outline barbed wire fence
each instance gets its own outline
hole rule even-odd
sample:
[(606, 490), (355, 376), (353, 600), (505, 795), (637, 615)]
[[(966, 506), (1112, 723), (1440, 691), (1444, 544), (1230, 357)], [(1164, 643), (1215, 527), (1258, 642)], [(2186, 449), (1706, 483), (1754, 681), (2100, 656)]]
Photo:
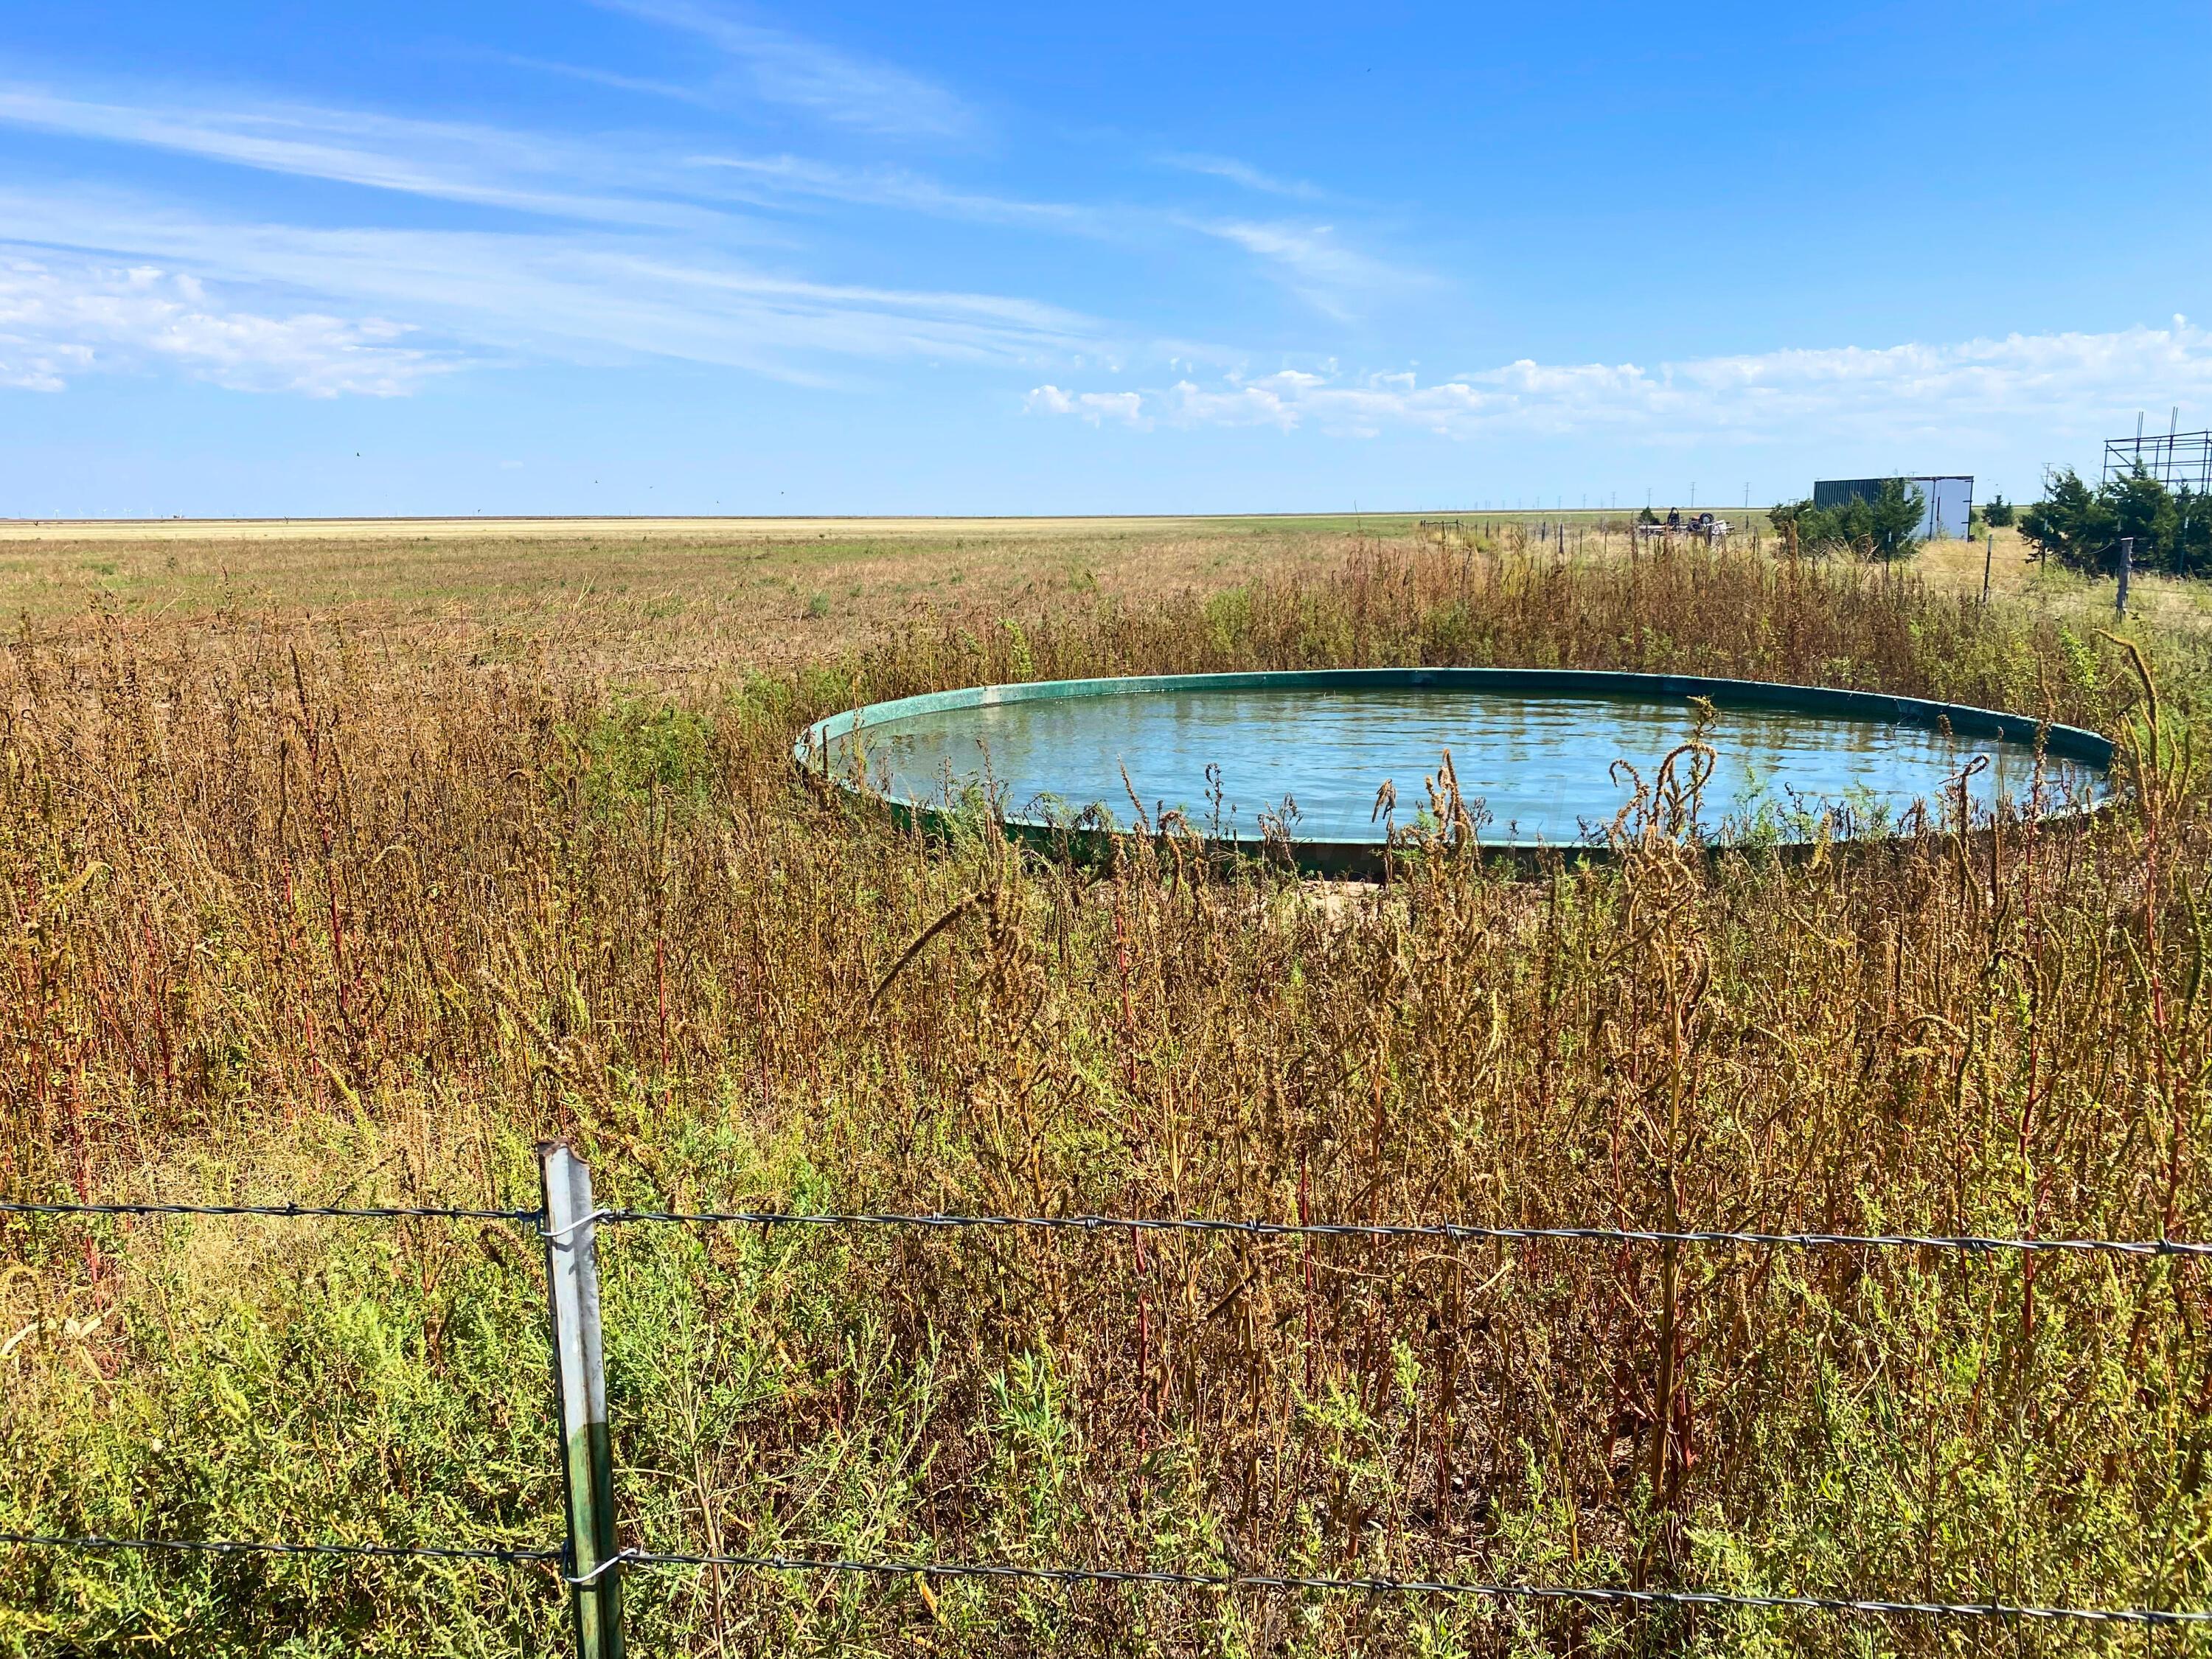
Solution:
[(1062, 1587), (1102, 1585), (1468, 1599), (1607, 1607), (1799, 1611), (1874, 1619), (1911, 1618), (2170, 1629), (2212, 1626), (2212, 1608), (2101, 1607), (1583, 1584), (1139, 1569), (932, 1559), (864, 1559), (819, 1555), (663, 1553), (623, 1546), (614, 1499), (614, 1458), (606, 1408), (596, 1243), (599, 1227), (635, 1224), (774, 1229), (1032, 1230), (1064, 1233), (1175, 1233), (1266, 1238), (1339, 1238), (1776, 1249), (1914, 1249), (1993, 1254), (2097, 1255), (2144, 1260), (2212, 1257), (2212, 1243), (2155, 1239), (1491, 1226), (1455, 1224), (1352, 1224), (1132, 1216), (647, 1210), (595, 1206), (589, 1169), (564, 1143), (540, 1146), (540, 1208), (0, 1201), (0, 1215), (501, 1221), (532, 1226), (545, 1247), (550, 1346), (567, 1530), (561, 1543), (527, 1547), (101, 1536), (0, 1531), (0, 1548), (395, 1560), (413, 1559), (555, 1567), (568, 1594), (577, 1659), (623, 1659), (623, 1581), (626, 1571), (709, 1570), (1012, 1583)]

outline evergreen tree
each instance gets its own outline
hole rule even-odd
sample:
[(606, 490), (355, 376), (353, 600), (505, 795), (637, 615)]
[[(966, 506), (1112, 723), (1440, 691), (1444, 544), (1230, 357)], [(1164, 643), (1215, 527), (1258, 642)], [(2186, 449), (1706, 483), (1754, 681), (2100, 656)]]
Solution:
[(2093, 489), (2069, 467), (2049, 483), (2044, 500), (2027, 507), (2020, 519), (2023, 536), (2044, 556), (2072, 568), (2095, 574), (2109, 574), (2115, 566), (2114, 518), (2100, 491)]
[[(2179, 519), (2175, 501), (2162, 483), (2139, 466), (2124, 477), (2108, 483), (2100, 493), (2107, 502), (2112, 520), (2111, 533), (2116, 543), (2121, 538), (2133, 538), (2133, 567), (2147, 570), (2170, 570), (2173, 566)], [(2116, 569), (2118, 555), (2117, 545), (2112, 556)]]
[(1855, 523), (1853, 539), (1865, 556), (1888, 562), (1912, 556), (1919, 548), (1918, 531), (1926, 512), (1926, 498), (1918, 487), (1899, 478), (1882, 479), (1878, 495), (1870, 501), (1847, 503), (1847, 507), (1865, 507), (1863, 527)]
[(2195, 492), (2185, 485), (2175, 494), (2175, 546), (2172, 567), (2176, 574), (2212, 577), (2212, 496)]
[(2023, 534), (2043, 554), (2074, 569), (2094, 574), (2116, 574), (2123, 538), (2134, 538), (2133, 568), (2141, 570), (2212, 576), (2212, 499), (2184, 486), (2173, 490), (2140, 467), (2093, 489), (2069, 468), (2050, 483), (2045, 499), (2025, 510), (2020, 518)]
[(1815, 555), (1847, 555), (1889, 562), (1911, 557), (1919, 550), (1918, 530), (1926, 509), (1926, 497), (1917, 487), (1900, 478), (1882, 479), (1877, 494), (1871, 497), (1855, 497), (1829, 507), (1820, 507), (1810, 500), (1777, 505), (1768, 515), (1777, 529), (1786, 536), (1789, 525), (1796, 525), (1802, 552)]

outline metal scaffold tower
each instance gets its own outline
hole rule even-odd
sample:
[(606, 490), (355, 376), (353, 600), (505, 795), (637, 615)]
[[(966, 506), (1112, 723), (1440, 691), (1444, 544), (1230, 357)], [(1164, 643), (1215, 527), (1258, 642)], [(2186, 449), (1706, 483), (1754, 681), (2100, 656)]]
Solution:
[(2107, 440), (2105, 447), (2101, 483), (2140, 471), (2170, 489), (2187, 488), (2199, 495), (2212, 493), (2212, 430), (2177, 431), (2179, 410), (2177, 407), (2166, 434), (2144, 433), (2141, 416), (2134, 437)]

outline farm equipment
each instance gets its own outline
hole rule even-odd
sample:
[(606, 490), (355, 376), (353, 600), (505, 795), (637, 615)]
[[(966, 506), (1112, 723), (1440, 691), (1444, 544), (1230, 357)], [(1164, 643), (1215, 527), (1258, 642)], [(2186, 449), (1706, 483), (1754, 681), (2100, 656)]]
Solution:
[(1684, 514), (1680, 508), (1671, 508), (1663, 520), (1650, 520), (1638, 523), (1635, 528), (1639, 538), (1668, 539), (1680, 538), (1700, 539), (1712, 545), (1724, 541), (1733, 529), (1729, 521), (1717, 518), (1712, 512)]

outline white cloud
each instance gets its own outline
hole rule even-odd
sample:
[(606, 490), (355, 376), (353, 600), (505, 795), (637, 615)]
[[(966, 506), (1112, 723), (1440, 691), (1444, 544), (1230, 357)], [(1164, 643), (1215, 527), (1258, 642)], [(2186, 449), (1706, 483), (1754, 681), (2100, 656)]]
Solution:
[(184, 270), (211, 283), (316, 295), (319, 307), (399, 316), (485, 355), (503, 354), (578, 363), (608, 364), (657, 356), (756, 370), (792, 381), (824, 383), (823, 356), (860, 361), (955, 360), (1039, 365), (1075, 352), (1103, 349), (1102, 325), (1069, 311), (1018, 297), (808, 281), (763, 269), (709, 247), (587, 231), (533, 233), (376, 228), (326, 229), (202, 220), (135, 199), (0, 191), (0, 222), (26, 242)]
[[(1408, 373), (1352, 379), (1291, 370), (1203, 386), (1188, 378), (1139, 394), (1127, 417), (1176, 425), (1270, 426), (1286, 432), (1307, 425), (1355, 435), (1409, 427), (1459, 439), (1503, 432), (1565, 434), (1601, 433), (1668, 441), (1709, 435), (1753, 441), (1824, 436), (1954, 436), (1962, 423), (2038, 412), (2059, 421), (2167, 402), (2212, 400), (2212, 332), (2177, 316), (2167, 328), (1981, 338), (1950, 345), (1792, 349), (1692, 360), (1648, 369), (1632, 364), (1543, 365), (1528, 359), (1423, 386)], [(1084, 393), (1054, 392), (1060, 404), (1031, 402), (1042, 413), (1080, 412)]]
[(1324, 193), (1315, 185), (1300, 180), (1279, 179), (1235, 158), (1198, 154), (1171, 154), (1159, 157), (1160, 164), (1193, 173), (1217, 177), (1256, 192), (1280, 197), (1309, 199), (1319, 198)]
[(0, 386), (58, 392), (73, 377), (96, 371), (141, 369), (157, 362), (174, 365), (193, 377), (237, 390), (300, 392), (325, 398), (344, 393), (399, 396), (451, 365), (434, 353), (399, 343), (410, 331), (377, 318), (344, 319), (312, 312), (276, 316), (227, 307), (191, 276), (145, 265), (128, 267), (7, 257), (0, 252)]
[(1136, 392), (1093, 392), (1069, 393), (1048, 383), (1032, 389), (1024, 401), (1025, 412), (1051, 415), (1078, 415), (1097, 426), (1109, 419), (1141, 428), (1152, 423), (1143, 414), (1141, 395)]
[[(1017, 225), (1096, 236), (1128, 214), (955, 189), (906, 168), (852, 168), (799, 156), (708, 153), (682, 157), (633, 137), (559, 138), (489, 126), (284, 102), (186, 100), (121, 93), (97, 98), (64, 96), (40, 88), (0, 83), (0, 123), (84, 139), (128, 144), (268, 173), (564, 220), (677, 231), (753, 244), (787, 240), (782, 232), (729, 210), (733, 204), (780, 208), (823, 201), (878, 207), (973, 222)], [(577, 69), (580, 76), (629, 87), (678, 92), (629, 78)], [(526, 66), (569, 74), (568, 67), (522, 60)]]
[[(386, 314), (485, 353), (599, 363), (651, 354), (737, 367), (817, 384), (834, 377), (819, 358), (1013, 360), (1038, 368), (1085, 352), (1113, 362), (1127, 355), (1126, 334), (1065, 309), (1021, 297), (808, 280), (796, 274), (805, 214), (836, 203), (1144, 246), (1172, 228), (1254, 252), (1328, 315), (1347, 317), (1364, 297), (1409, 280), (1337, 242), (1328, 227), (1198, 223), (1147, 210), (1022, 200), (956, 188), (901, 168), (848, 167), (792, 155), (694, 154), (633, 134), (589, 138), (241, 97), (127, 89), (70, 93), (0, 82), (0, 123), (288, 176), (520, 216), (525, 228), (478, 215), (465, 228), (329, 228), (236, 222), (217, 222), (180, 208), (81, 188), (0, 190), (0, 236), (181, 271), (221, 284), (283, 289), (285, 306), (339, 316)], [(761, 30), (677, 0), (618, 0), (660, 17), (758, 45)], [(1177, 354), (1214, 362), (1236, 361), (1224, 349), (1182, 344)], [(370, 200), (341, 198), (344, 217), (392, 211)], [(775, 270), (738, 254), (779, 255)]]
[(708, 93), (698, 88), (648, 77), (626, 75), (608, 70), (511, 53), (483, 53), (486, 58), (516, 67), (651, 97), (710, 108), (715, 101)]
[[(732, 233), (742, 222), (710, 210), (657, 196), (653, 165), (616, 147), (568, 143), (469, 124), (430, 121), (303, 105), (234, 103), (221, 106), (153, 100), (90, 100), (58, 95), (35, 88), (0, 85), (0, 124), (181, 154), (262, 171), (459, 203), (590, 222)], [(603, 185), (599, 191), (577, 190), (579, 182)]]
[[(371, 343), (362, 316), (393, 317), (455, 343), (470, 356), (603, 364), (658, 356), (737, 368), (817, 385), (836, 377), (825, 362), (1006, 361), (1033, 366), (1103, 347), (1100, 325), (1063, 308), (1018, 296), (818, 281), (740, 256), (739, 248), (787, 253), (796, 243), (762, 217), (728, 211), (732, 198), (785, 205), (806, 198), (863, 202), (957, 218), (1084, 229), (1079, 210), (962, 193), (903, 172), (847, 170), (792, 157), (698, 165), (634, 137), (602, 143), (313, 106), (161, 95), (72, 96), (0, 82), (0, 122), (283, 174), (520, 213), (523, 229), (479, 218), (471, 228), (310, 226), (213, 219), (168, 204), (81, 187), (0, 189), (0, 235), (35, 259), (40, 248), (108, 267), (143, 264), (230, 289), (275, 290), (280, 299), (233, 300), (234, 315), (282, 321), (295, 339), (326, 324), (325, 354)], [(14, 346), (15, 380), (49, 386), (77, 362), (43, 305), (40, 325)], [(171, 356), (211, 377), (250, 378), (244, 359), (273, 357), (278, 343), (239, 342), (240, 366), (217, 371), (220, 347), (209, 325), (177, 320)], [(196, 352), (182, 343), (191, 326), (206, 337)]]
[(798, 108), (834, 124), (889, 135), (945, 137), (963, 135), (975, 125), (971, 112), (954, 94), (933, 82), (890, 64), (866, 59), (782, 30), (749, 21), (697, 0), (593, 0), (596, 4), (705, 40), (741, 68), (749, 90), (764, 100)]
[(952, 190), (929, 178), (902, 169), (855, 169), (791, 155), (751, 156), (724, 153), (690, 156), (686, 166), (720, 173), (753, 187), (750, 198), (772, 202), (795, 195), (860, 205), (878, 206), (978, 222), (1036, 226), (1080, 234), (1099, 234), (1109, 216), (1091, 209)]
[(1266, 262), (1272, 274), (1315, 309), (1339, 321), (1352, 319), (1364, 306), (1381, 297), (1431, 285), (1434, 279), (1421, 272), (1395, 266), (1345, 246), (1332, 226), (1233, 221), (1219, 222), (1192, 222), (1189, 227), (1241, 247)]

